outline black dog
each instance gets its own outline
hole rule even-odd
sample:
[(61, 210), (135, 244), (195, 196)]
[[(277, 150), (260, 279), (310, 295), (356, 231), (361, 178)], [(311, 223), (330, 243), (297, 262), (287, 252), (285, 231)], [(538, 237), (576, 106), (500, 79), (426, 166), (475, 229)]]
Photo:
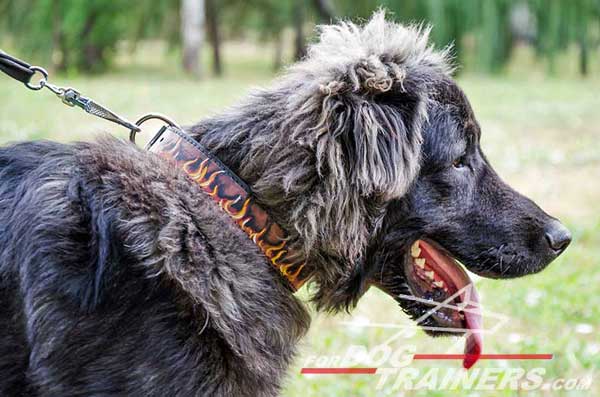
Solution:
[[(181, 396), (276, 396), (298, 341), (309, 325), (308, 314), (254, 243), (180, 170), (158, 157), (111, 137), (92, 142), (69, 145), (47, 142), (17, 144), (0, 151), (0, 396), (176, 395)], [(479, 148), (480, 131), (466, 97), (450, 78), (445, 54), (432, 51), (423, 32), (386, 22), (380, 13), (363, 27), (347, 24), (324, 27), (320, 42), (311, 47), (308, 58), (291, 69), (273, 88), (255, 94), (245, 104), (191, 128), (190, 133), (250, 186), (257, 200), (290, 235), (290, 243), (306, 257), (315, 306), (328, 312), (352, 307), (371, 285), (381, 288), (396, 298), (402, 293), (433, 301), (466, 298), (460, 291), (470, 283), (453, 256), (471, 270), (486, 277), (514, 277), (540, 271), (570, 243), (569, 231), (529, 200), (510, 189), (495, 174)], [(477, 313), (442, 310), (422, 324), (442, 328), (477, 328)], [(398, 299), (403, 308), (416, 319), (429, 309), (429, 305)], [(476, 337), (466, 349), (476, 357), (482, 346)]]

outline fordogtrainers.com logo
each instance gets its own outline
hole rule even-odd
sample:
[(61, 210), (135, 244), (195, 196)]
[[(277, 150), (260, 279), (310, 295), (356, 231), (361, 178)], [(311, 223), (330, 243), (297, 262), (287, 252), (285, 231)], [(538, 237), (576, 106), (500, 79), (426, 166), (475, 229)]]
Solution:
[[(547, 379), (545, 367), (524, 368), (518, 367), (494, 367), (474, 368), (467, 370), (457, 367), (435, 367), (423, 368), (411, 367), (415, 355), (408, 355), (402, 360), (404, 367), (374, 367), (350, 367), (349, 364), (356, 364), (356, 360), (347, 358), (366, 348), (363, 346), (351, 346), (345, 358), (330, 356), (311, 356), (307, 358), (302, 373), (306, 375), (343, 374), (370, 374), (378, 377), (375, 386), (376, 390), (396, 391), (419, 390), (470, 390), (475, 391), (508, 390), (522, 391), (545, 390), (555, 391), (560, 390), (589, 390), (593, 382), (593, 373), (580, 378), (561, 378)], [(331, 362), (342, 366), (336, 367), (324, 367), (320, 365)], [(370, 362), (360, 362), (364, 365), (382, 364), (380, 361)], [(391, 362), (383, 365), (390, 365), (395, 363)]]
[[(415, 336), (420, 328), (419, 323), (425, 320), (425, 315), (417, 324), (403, 325), (385, 323), (355, 322), (342, 324), (354, 328), (384, 328), (393, 331), (393, 335), (377, 346), (353, 345), (338, 354), (325, 355), (321, 354), (307, 355), (300, 373), (306, 376), (341, 375), (371, 375), (375, 377), (374, 388), (387, 395), (391, 392), (396, 392), (395, 396), (401, 396), (403, 391), (419, 390), (438, 391), (449, 391), (454, 390), (477, 391), (509, 390), (520, 391), (585, 391), (591, 389), (594, 377), (592, 371), (578, 378), (549, 377), (543, 364), (555, 358), (553, 354), (479, 354), (475, 357), (453, 353), (462, 342), (458, 340), (445, 354), (422, 354), (417, 351), (417, 346), (410, 343), (410, 338)], [(493, 334), (511, 319), (501, 314), (485, 311), (486, 320), (493, 320), (494, 326), (488, 329), (455, 330), (469, 339), (468, 332), (477, 332), (481, 334)], [(449, 307), (448, 302), (430, 302), (432, 309), (428, 311), (429, 316), (441, 307)], [(458, 364), (459, 360), (471, 364), (476, 361), (486, 362), (466, 370)], [(401, 347), (395, 347), (395, 341), (401, 341)], [(418, 299), (407, 295), (405, 299)], [(417, 362), (427, 364), (420, 367)], [(488, 362), (495, 363), (489, 367)]]

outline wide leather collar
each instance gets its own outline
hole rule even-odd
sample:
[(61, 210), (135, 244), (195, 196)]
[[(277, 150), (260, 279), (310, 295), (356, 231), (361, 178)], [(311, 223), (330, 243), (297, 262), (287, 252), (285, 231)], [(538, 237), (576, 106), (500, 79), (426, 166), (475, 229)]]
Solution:
[(256, 203), (247, 185), (235, 174), (217, 158), (196, 141), (179, 128), (165, 125), (148, 144), (146, 148), (173, 163), (184, 171), (193, 182), (198, 184), (219, 206), (248, 236), (260, 249), (268, 259), (270, 263), (286, 280), (288, 285), (293, 291), (297, 291), (310, 277), (310, 273), (307, 268), (304, 256), (298, 251), (291, 248), (289, 242), (289, 236), (283, 228), (273, 221), (267, 212)]

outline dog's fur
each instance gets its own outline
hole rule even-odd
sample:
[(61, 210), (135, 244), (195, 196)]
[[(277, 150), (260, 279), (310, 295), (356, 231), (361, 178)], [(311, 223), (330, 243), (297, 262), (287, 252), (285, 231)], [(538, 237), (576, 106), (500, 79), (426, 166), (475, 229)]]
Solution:
[[(90, 143), (62, 144), (46, 142), (16, 144), (0, 151), (0, 396), (57, 396), (94, 395), (277, 396), (297, 342), (309, 325), (308, 313), (255, 246), (208, 197), (178, 169), (126, 142), (106, 137)], [(304, 251), (314, 275), (311, 283), (312, 299), (320, 310), (350, 309), (372, 284), (394, 295), (407, 290), (402, 268), (408, 246), (422, 235), (435, 240), (474, 271), (493, 277), (516, 276), (540, 270), (558, 254), (548, 249), (543, 233), (558, 223), (498, 179), (478, 148), (480, 131), (465, 97), (452, 81), (446, 52), (437, 52), (427, 45), (427, 30), (388, 23), (381, 12), (363, 27), (348, 23), (323, 27), (319, 42), (311, 47), (307, 59), (294, 66), (272, 88), (255, 93), (240, 105), (191, 128), (191, 134), (249, 184), (258, 202), (290, 233), (294, 245)], [(415, 317), (424, 309), (403, 303), (405, 310)]]

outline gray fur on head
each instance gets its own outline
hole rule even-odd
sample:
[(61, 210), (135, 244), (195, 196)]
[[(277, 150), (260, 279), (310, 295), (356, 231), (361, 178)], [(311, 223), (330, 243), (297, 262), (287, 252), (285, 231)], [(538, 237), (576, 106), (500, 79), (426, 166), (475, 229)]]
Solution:
[(451, 73), (447, 51), (437, 52), (428, 43), (428, 30), (418, 26), (404, 26), (385, 20), (384, 12), (378, 12), (363, 27), (349, 22), (320, 27), (320, 39), (309, 48), (307, 58), (293, 66), (270, 88), (256, 92), (243, 103), (220, 116), (204, 121), (192, 129), (198, 139), (218, 155), (248, 183), (259, 200), (303, 247), (315, 272), (314, 280), (320, 286), (314, 299), (322, 306), (332, 308), (349, 302), (339, 302), (330, 294), (349, 283), (371, 236), (377, 228), (376, 203), (404, 195), (418, 171), (422, 124), (426, 121), (426, 108), (433, 84)]

